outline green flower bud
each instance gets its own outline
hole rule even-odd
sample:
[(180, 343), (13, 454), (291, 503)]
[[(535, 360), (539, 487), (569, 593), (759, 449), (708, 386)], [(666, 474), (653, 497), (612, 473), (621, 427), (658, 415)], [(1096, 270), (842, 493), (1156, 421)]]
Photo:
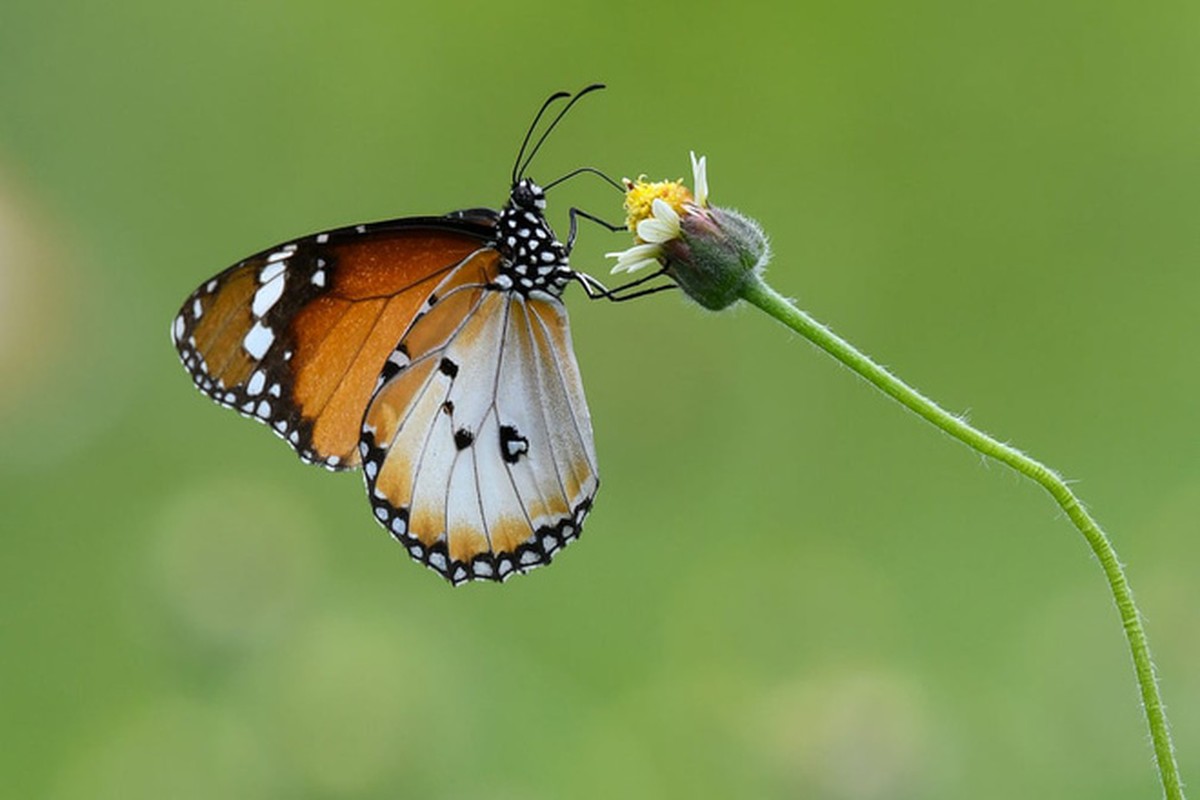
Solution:
[(711, 310), (724, 309), (739, 299), (745, 282), (761, 272), (770, 258), (769, 243), (760, 226), (753, 220), (735, 211), (718, 207), (699, 208), (687, 206), (680, 222), (680, 237), (663, 244), (664, 265), (669, 276), (694, 300), (702, 306)]

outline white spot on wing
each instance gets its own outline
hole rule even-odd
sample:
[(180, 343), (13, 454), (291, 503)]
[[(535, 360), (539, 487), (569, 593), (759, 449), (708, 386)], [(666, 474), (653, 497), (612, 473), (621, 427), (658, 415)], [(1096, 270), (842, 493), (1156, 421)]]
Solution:
[(319, 287), (325, 287), (325, 270), (317, 270), (312, 276), (311, 283)]
[(286, 264), (278, 261), (273, 261), (263, 267), (259, 276), (259, 282), (266, 285), (285, 270)]
[(288, 245), (269, 255), (267, 260), (272, 263), (286, 259), (296, 251), (296, 245)]
[(284, 290), (286, 278), (281, 273), (279, 276), (261, 286), (256, 292), (252, 304), (252, 313), (257, 317), (262, 318), (274, 305), (280, 298)]
[(244, 349), (255, 359), (262, 359), (274, 340), (274, 332), (259, 320), (244, 337), (243, 344)]
[(251, 377), (246, 388), (246, 392), (250, 395), (257, 395), (261, 393), (265, 384), (265, 373), (261, 370), (257, 370)]

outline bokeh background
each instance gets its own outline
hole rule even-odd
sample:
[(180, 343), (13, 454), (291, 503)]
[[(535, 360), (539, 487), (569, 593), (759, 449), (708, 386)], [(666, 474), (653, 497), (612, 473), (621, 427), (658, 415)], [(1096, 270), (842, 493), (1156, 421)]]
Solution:
[[(773, 237), (775, 286), (937, 399), (1066, 473), (1114, 538), (1147, 616), (1186, 778), (1200, 781), (1200, 448), (1196, 346), (1200, 325), (1200, 7), (1186, 2), (624, 3), (7, 2), (0, 14), (0, 637), (0, 791), (16, 798), (873, 798), (1158, 797), (1128, 652), (1097, 563), (1042, 492), (921, 423), (783, 328), (749, 309), (713, 316), (670, 294), (617, 306), (568, 297), (597, 434), (604, 484), (583, 539), (551, 567), (505, 584), (453, 589), (412, 563), (372, 520), (359, 478), (305, 467), (269, 433), (202, 399), (175, 360), (167, 325), (192, 287), (243, 255), (299, 234), (355, 222), (503, 202), (509, 165), (532, 113), (549, 91), (607, 80), (611, 89), (581, 104), (544, 149), (533, 172), (544, 181), (585, 163), (619, 175), (686, 176), (688, 148), (708, 154), (713, 199), (756, 216)], [(569, 204), (618, 217), (618, 195), (586, 177), (554, 191), (551, 220), (563, 227)], [(602, 276), (627, 237), (584, 228), (575, 266)]]

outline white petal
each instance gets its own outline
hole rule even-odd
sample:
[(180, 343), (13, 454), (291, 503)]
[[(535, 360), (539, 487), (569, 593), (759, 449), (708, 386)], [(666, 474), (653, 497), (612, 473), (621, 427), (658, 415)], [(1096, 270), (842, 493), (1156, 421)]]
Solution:
[(648, 243), (636, 245), (624, 251), (606, 254), (607, 257), (613, 257), (617, 259), (617, 264), (612, 268), (611, 273), (626, 272), (632, 272), (650, 265), (658, 264), (658, 259), (661, 254), (661, 248), (658, 244)]
[(655, 218), (667, 224), (678, 227), (679, 217), (677, 213), (667, 202), (660, 198), (655, 198), (652, 203), (652, 213)]
[(694, 184), (694, 197), (697, 204), (702, 207), (707, 207), (708, 187), (706, 169), (706, 157), (702, 156), (697, 159), (696, 155), (693, 150), (690, 154), (692, 163)]
[(647, 243), (662, 243), (680, 237), (680, 225), (678, 215), (672, 207), (660, 198), (655, 198), (652, 204), (653, 217), (645, 219), (638, 223), (637, 230), (638, 236)]
[(606, 253), (605, 257), (616, 258), (620, 261), (625, 262), (656, 256), (661, 246), (651, 243), (635, 245), (623, 251)]
[(662, 243), (672, 240), (678, 233), (678, 229), (665, 224), (653, 218), (649, 218), (638, 223), (638, 236), (645, 241), (652, 243)]
[(617, 274), (622, 272), (631, 273), (649, 267), (656, 267), (660, 266), (660, 262), (656, 259), (651, 258), (625, 264), (619, 263), (610, 270), (610, 274)]

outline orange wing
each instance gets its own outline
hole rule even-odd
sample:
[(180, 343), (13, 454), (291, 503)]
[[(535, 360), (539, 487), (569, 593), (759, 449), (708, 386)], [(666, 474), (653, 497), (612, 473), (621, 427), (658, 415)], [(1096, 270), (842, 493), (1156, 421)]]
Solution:
[(172, 336), (180, 357), (198, 387), (213, 400), (268, 425), (306, 460), (334, 469), (354, 468), (360, 463), (357, 445), (363, 415), (384, 365), (404, 331), (427, 304), (437, 284), (454, 270), (486, 283), (495, 274), (499, 257), (489, 244), (493, 231), (479, 213), (470, 219), (414, 219), (345, 228), (284, 244), (240, 262), (198, 288), (186, 301), (172, 324)]
[(556, 552), (577, 537), (599, 486), (590, 418), (572, 348), (565, 309), (557, 298), (500, 291), (455, 272), (438, 290), (438, 303), (416, 320), (385, 367), (383, 380), (364, 417), (361, 450), (368, 491), (378, 521), (408, 548), (410, 555), (456, 584), (475, 579), (499, 580), (549, 562)]

